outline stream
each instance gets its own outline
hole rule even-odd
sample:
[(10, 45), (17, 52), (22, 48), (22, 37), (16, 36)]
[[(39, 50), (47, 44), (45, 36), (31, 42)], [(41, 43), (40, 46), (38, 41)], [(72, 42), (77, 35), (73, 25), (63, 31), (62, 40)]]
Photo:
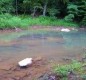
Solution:
[[(15, 60), (14, 58), (20, 59), (28, 57), (30, 57), (43, 56), (50, 60), (54, 60), (57, 61), (65, 57), (71, 58), (73, 59), (80, 58), (80, 56), (84, 55), (86, 47), (86, 31), (73, 31), (66, 33), (68, 32), (62, 32), (52, 31), (38, 32), (36, 33), (27, 31), (23, 31), (19, 33), (14, 32), (2, 34), (0, 34), (0, 44), (1, 42), (0, 47), (0, 57), (3, 58), (13, 59)], [(7, 42), (6, 40), (7, 38)]]

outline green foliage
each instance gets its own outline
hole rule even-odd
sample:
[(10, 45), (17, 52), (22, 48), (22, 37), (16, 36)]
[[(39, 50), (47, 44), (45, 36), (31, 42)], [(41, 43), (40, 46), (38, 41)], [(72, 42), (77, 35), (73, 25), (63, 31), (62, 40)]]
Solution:
[[(67, 10), (68, 15), (65, 17), (65, 20), (73, 21), (76, 20), (78, 22), (80, 22), (80, 26), (85, 26), (86, 24), (86, 17), (85, 19), (86, 13), (86, 1), (84, 0), (79, 0), (81, 1), (76, 0), (78, 1), (68, 3), (67, 8), (68, 12)], [(71, 14), (72, 14), (72, 15), (71, 16)]]
[(68, 4), (67, 9), (68, 9), (68, 13), (67, 17), (66, 15), (64, 19), (67, 21), (73, 21), (75, 17), (78, 13), (78, 6), (74, 4)]
[(77, 27), (77, 24), (75, 23), (65, 21), (60, 19), (57, 19), (54, 17), (55, 18), (51, 17), (47, 17), (39, 16), (41, 17), (33, 18), (29, 18), (29, 26), (39, 25), (40, 26), (66, 26), (64, 27), (71, 26), (69, 27), (73, 26)]
[(78, 6), (74, 4), (68, 4), (67, 9), (68, 9), (68, 13), (71, 14), (77, 15), (78, 13)]
[(81, 25), (84, 27), (86, 27), (86, 16), (84, 16), (84, 17), (80, 24)]
[(70, 14), (68, 15), (64, 18), (66, 21), (73, 21), (74, 17), (74, 14)]
[(34, 18), (30, 16), (22, 16), (24, 15), (18, 16), (13, 16), (9, 14), (3, 14), (1, 15), (0, 16), (0, 28), (3, 29), (11, 29), (16, 27), (24, 29), (26, 29), (30, 26), (35, 26), (33, 25), (42, 26), (63, 26), (67, 27), (70, 26), (68, 27), (74, 26), (72, 27), (77, 27), (77, 24), (72, 22), (68, 22), (64, 20), (58, 19), (54, 17), (45, 17), (41, 16), (36, 18)]
[(0, 0), (0, 13), (9, 13), (14, 11), (13, 5), (11, 4), (13, 4), (13, 0)]
[(23, 28), (26, 28), (28, 25), (28, 21), (26, 19), (22, 19), (19, 17), (13, 16), (9, 14), (2, 14), (4, 15), (0, 15), (0, 28), (3, 29), (11, 29), (16, 27), (21, 28), (19, 27)]
[[(50, 25), (48, 24), (53, 25), (58, 25), (56, 24), (64, 25), (62, 24), (69, 25), (71, 25), (71, 23), (72, 22), (76, 22), (80, 23), (81, 26), (85, 26), (86, 25), (85, 21), (86, 23), (86, 17), (85, 19), (86, 13), (86, 0), (52, 0), (54, 1), (50, 0), (0, 0), (0, 14), (9, 13), (18, 15), (19, 13), (19, 15), (22, 14), (27, 15), (27, 14), (36, 17), (34, 16), (39, 16), (41, 15), (53, 17), (64, 19), (66, 20), (66, 21), (62, 20), (64, 21), (62, 21), (61, 19), (58, 23), (56, 18), (55, 20), (57, 21), (52, 22), (50, 21), (52, 21), (51, 18), (48, 21), (43, 18), (40, 17), (38, 18), (31, 19), (33, 18), (30, 19), (35, 21), (34, 23), (33, 21), (29, 21), (30, 24), (28, 24), (28, 19), (27, 18), (21, 19), (20, 17), (12, 16), (13, 18), (10, 19), (12, 20), (7, 20), (6, 22), (7, 17), (5, 18), (5, 22), (3, 18), (0, 18), (1, 22), (0, 23), (3, 29), (4, 28), (6, 27), (7, 28), (6, 26), (14, 27), (13, 25), (16, 23), (15, 27), (16, 26), (21, 27), (19, 26), (25, 27), (29, 25)], [(45, 21), (43, 22), (39, 20), (44, 19)], [(68, 24), (66, 23), (68, 22), (65, 21), (71, 22)], [(21, 21), (25, 23), (20, 23)], [(64, 23), (62, 23), (60, 24), (61, 21)], [(0, 16), (2, 16), (1, 14)], [(37, 20), (36, 22), (35, 20)], [(2, 22), (4, 23), (1, 23)]]
[(67, 76), (69, 71), (71, 71), (78, 72), (76, 71), (80, 72), (79, 71), (83, 72), (82, 65), (82, 63), (75, 61), (74, 60), (71, 64), (63, 65), (60, 66), (59, 64), (55, 69), (55, 72), (60, 74), (64, 76)]
[(82, 17), (79, 19), (81, 19), (80, 22), (81, 20), (80, 24), (81, 26), (86, 27), (86, 1), (84, 0), (82, 2), (78, 2), (77, 4), (79, 9), (78, 13), (78, 17)]
[(78, 1), (76, 4), (78, 7), (78, 16), (83, 16), (81, 17), (86, 16), (86, 1), (84, 0), (80, 0), (82, 1)]
[(50, 8), (49, 10), (48, 8), (48, 12), (51, 17), (55, 17), (55, 15), (60, 13), (60, 11), (59, 10), (54, 8)]

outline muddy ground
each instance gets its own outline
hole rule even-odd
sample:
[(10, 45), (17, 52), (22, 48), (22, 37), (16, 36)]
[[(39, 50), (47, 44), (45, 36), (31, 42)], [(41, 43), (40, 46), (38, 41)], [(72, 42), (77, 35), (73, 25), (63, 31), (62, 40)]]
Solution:
[(15, 61), (16, 62), (11, 61), (13, 62), (9, 61), (8, 61), (6, 62), (7, 61), (4, 62), (0, 61), (0, 80), (38, 80), (36, 79), (42, 75), (42, 74), (47, 73), (51, 71), (51, 65), (48, 63), (50, 62), (48, 62), (42, 57), (38, 57), (34, 59), (32, 65), (22, 68), (17, 65), (19, 64)]

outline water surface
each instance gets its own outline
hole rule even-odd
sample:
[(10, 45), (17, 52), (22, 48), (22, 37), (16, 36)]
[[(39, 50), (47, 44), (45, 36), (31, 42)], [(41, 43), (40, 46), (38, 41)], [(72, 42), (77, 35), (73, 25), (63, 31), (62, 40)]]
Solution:
[(67, 33), (65, 32), (50, 31), (40, 32), (35, 32), (37, 33), (33, 32), (27, 31), (23, 31), (19, 33), (16, 33), (16, 32), (5, 34), (0, 34), (0, 57), (2, 58), (15, 59), (13, 60), (18, 59), (22, 59), (28, 57), (32, 57), (43, 56), (47, 58), (48, 59), (57, 61), (65, 57), (71, 58), (73, 59), (80, 58), (84, 53), (84, 51), (86, 47), (86, 31), (72, 31)]

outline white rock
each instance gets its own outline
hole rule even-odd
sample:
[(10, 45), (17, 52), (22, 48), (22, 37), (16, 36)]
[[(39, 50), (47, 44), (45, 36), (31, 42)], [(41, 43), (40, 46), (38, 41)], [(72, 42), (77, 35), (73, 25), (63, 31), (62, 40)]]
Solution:
[(62, 28), (64, 29), (61, 29), (61, 31), (66, 32), (70, 32), (70, 29), (66, 28)]
[(19, 66), (22, 67), (29, 65), (33, 64), (32, 63), (32, 58), (27, 58), (23, 60), (22, 60), (19, 62), (18, 63)]

